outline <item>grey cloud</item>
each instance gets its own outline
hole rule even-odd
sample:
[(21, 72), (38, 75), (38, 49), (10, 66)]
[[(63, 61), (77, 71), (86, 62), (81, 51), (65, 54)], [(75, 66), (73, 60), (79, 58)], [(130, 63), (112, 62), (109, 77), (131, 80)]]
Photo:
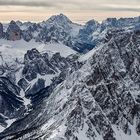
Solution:
[(106, 5), (102, 5), (99, 9), (101, 10), (110, 11), (127, 11), (136, 12), (140, 12), (140, 6), (138, 4), (136, 5), (137, 4), (133, 5), (129, 4), (123, 5), (119, 4), (121, 5), (117, 4), (104, 4)]
[(140, 12), (140, 9), (136, 8), (121, 8), (117, 7), (119, 8), (105, 8), (102, 10), (111, 11), (121, 11), (119, 12), (123, 11), (127, 11), (136, 12)]
[(56, 1), (50, 0), (0, 0), (0, 5), (2, 6), (6, 5), (5, 6), (11, 5), (12, 6), (43, 6), (41, 7), (56, 6), (58, 4), (77, 4), (82, 3), (87, 1), (83, 0), (79, 0), (81, 1), (77, 0), (78, 1), (74, 0), (54, 0)]
[[(120, 0), (115, 1), (113, 0), (89, 0), (91, 1), (83, 0), (0, 0), (0, 6), (20, 6), (37, 7), (52, 7), (59, 11), (60, 7), (60, 6), (67, 10), (68, 9), (64, 7), (70, 5), (71, 5), (70, 9), (73, 10), (92, 10), (109, 11), (128, 11), (139, 12), (140, 10), (140, 9), (136, 7), (131, 8), (131, 4), (133, 3), (137, 4), (136, 3), (140, 5), (140, 1), (138, 0)], [(121, 7), (120, 9), (119, 5), (122, 5), (122, 3), (130, 4), (130, 7)], [(111, 3), (115, 5), (116, 3), (116, 7), (112, 7), (108, 6), (107, 3)], [(105, 3), (106, 5), (104, 5)]]
[(45, 7), (49, 7), (54, 5), (54, 4), (49, 2), (43, 1), (35, 1), (29, 0), (31, 1), (27, 1), (21, 0), (23, 1), (19, 0), (0, 0), (0, 6), (33, 6), (34, 7), (39, 6), (43, 7), (41, 6)]

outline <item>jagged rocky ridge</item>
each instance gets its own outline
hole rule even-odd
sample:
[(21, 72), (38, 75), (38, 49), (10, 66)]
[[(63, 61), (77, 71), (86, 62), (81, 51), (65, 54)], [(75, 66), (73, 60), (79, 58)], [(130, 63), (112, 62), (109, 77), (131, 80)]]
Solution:
[[(58, 84), (65, 79), (67, 69), (70, 71), (74, 71), (74, 70), (79, 68), (80, 67), (80, 63), (76, 61), (77, 57), (76, 55), (72, 55), (65, 58), (60, 55), (60, 53), (55, 53), (50, 55), (48, 52), (40, 52), (36, 49), (35, 48), (31, 50), (28, 50), (24, 57), (24, 61), (19, 61), (17, 57), (14, 61), (14, 59), (11, 59), (9, 63), (3, 58), (4, 57), (1, 53), (0, 70), (0, 116), (0, 124), (2, 128), (0, 126), (0, 130), (1, 132), (4, 128), (9, 127), (10, 123), (7, 122), (11, 120), (13, 123), (14, 121), (22, 118), (28, 114), (30, 110), (32, 110), (44, 97), (49, 96), (49, 93), (45, 93), (46, 90), (52, 90), (51, 88), (55, 87)], [(13, 61), (12, 63), (10, 62)]]
[[(140, 30), (131, 31), (127, 31), (124, 29), (110, 29), (106, 34), (102, 45), (95, 50), (91, 51), (88, 55), (92, 55), (83, 63), (77, 62), (78, 59), (73, 59), (72, 64), (65, 68), (60, 75), (54, 79), (53, 83), (48, 87), (36, 93), (32, 100), (35, 104), (32, 111), (28, 115), (12, 124), (10, 127), (0, 134), (0, 138), (3, 140), (11, 139), (22, 140), (34, 139), (43, 140), (88, 140), (92, 139), (99, 140), (116, 140), (133, 139), (135, 140), (140, 138), (140, 90), (140, 38)], [(23, 70), (23, 74), (26, 80), (32, 81), (32, 79), (36, 78), (36, 73), (44, 75), (46, 71), (40, 71), (38, 65), (42, 65), (48, 67), (49, 62), (45, 65), (47, 55), (41, 55), (38, 51), (33, 49), (32, 51), (28, 51), (23, 62), (26, 64)], [(59, 54), (55, 54), (55, 61), (51, 60), (54, 58), (49, 59), (50, 64), (57, 67), (52, 69), (55, 74), (55, 68), (60, 70), (66, 67), (62, 64), (67, 59), (58, 59)], [(86, 60), (81, 58), (78, 60)], [(43, 94), (43, 98), (39, 97)], [(70, 64), (70, 59), (68, 64)]]
[(60, 13), (60, 15), (53, 16), (47, 20), (39, 23), (35, 23), (27, 22), (23, 23), (19, 21), (12, 21), (6, 26), (7, 28), (1, 24), (0, 25), (0, 38), (16, 41), (14, 40), (20, 40), (22, 39), (28, 42), (32, 40), (34, 40), (37, 42), (41, 42), (45, 43), (50, 42), (55, 42), (62, 43), (70, 47), (79, 52), (87, 52), (92, 49), (96, 46), (100, 44), (103, 40), (107, 31), (112, 28), (117, 28), (121, 29), (122, 28), (126, 30), (134, 30), (140, 27), (140, 17), (130, 18), (122, 18), (118, 19), (114, 18), (109, 18), (102, 22), (103, 23), (98, 23), (97, 21), (93, 20), (89, 21), (84, 25), (82, 25), (74, 23), (64, 15)]

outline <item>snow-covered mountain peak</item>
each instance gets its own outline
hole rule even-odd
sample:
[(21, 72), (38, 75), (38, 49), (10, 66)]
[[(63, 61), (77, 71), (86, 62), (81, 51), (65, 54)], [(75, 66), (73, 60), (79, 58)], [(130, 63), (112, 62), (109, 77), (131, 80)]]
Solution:
[(101, 23), (107, 26), (117, 26), (117, 19), (115, 18), (108, 18)]
[(19, 28), (19, 27), (15, 21), (13, 20), (12, 20), (9, 25), (9, 29), (10, 28), (13, 30), (18, 30)]
[(62, 14), (58, 14), (60, 15), (54, 15), (50, 17), (47, 21), (47, 22), (52, 23), (65, 24), (72, 23), (72, 21), (66, 16)]
[(98, 25), (99, 24), (98, 21), (97, 21), (93, 19), (91, 21), (90, 19), (87, 23), (86, 21), (86, 25)]

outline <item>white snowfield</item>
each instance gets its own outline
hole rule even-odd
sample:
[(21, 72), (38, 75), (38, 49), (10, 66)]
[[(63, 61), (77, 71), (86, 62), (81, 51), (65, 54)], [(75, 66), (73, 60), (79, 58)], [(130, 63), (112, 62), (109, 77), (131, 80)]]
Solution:
[(12, 56), (12, 58), (23, 58), (24, 55), (27, 51), (28, 50), (35, 48), (40, 52), (45, 51), (49, 52), (53, 54), (57, 52), (59, 52), (61, 56), (66, 57), (72, 54), (73, 54), (77, 53), (69, 47), (64, 45), (60, 43), (48, 43), (44, 44), (44, 43), (35, 42), (35, 40), (32, 40), (28, 42), (24, 41), (23, 39), (15, 41), (10, 41), (2, 39), (0, 39), (0, 52), (4, 54), (5, 58), (8, 59), (7, 57)]

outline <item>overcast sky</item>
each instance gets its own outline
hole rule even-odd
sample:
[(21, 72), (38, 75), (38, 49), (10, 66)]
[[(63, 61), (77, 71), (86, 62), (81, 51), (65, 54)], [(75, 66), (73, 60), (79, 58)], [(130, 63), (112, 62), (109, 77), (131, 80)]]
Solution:
[(0, 20), (4, 22), (6, 22), (12, 20), (12, 19), (17, 20), (25, 20), (25, 21), (29, 20), (34, 21), (38, 21), (45, 20), (52, 15), (62, 13), (67, 15), (68, 17), (77, 22), (85, 22), (93, 18), (99, 21), (101, 21), (107, 18), (108, 17), (130, 17), (139, 16), (140, 14), (140, 0), (0, 0)]

